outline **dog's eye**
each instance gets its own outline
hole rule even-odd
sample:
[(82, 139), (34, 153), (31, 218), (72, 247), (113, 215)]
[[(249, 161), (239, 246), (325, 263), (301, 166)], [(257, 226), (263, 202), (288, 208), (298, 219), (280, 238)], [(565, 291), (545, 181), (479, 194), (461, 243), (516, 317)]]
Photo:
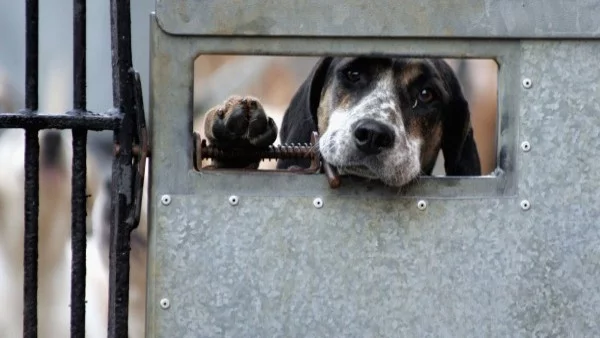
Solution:
[(418, 95), (418, 100), (424, 103), (427, 103), (433, 100), (434, 96), (433, 91), (427, 88), (425, 88), (421, 90)]
[(349, 70), (345, 72), (345, 77), (346, 75), (347, 80), (353, 83), (359, 82), (361, 78), (361, 73), (355, 70)]

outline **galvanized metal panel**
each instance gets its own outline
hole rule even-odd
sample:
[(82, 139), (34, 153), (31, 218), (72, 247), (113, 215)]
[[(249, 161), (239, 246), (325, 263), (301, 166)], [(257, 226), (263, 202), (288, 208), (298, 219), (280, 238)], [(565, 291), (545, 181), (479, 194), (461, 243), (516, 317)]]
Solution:
[(400, 2), (391, 0), (327, 0), (276, 0), (271, 1), (257, 0), (221, 0), (217, 1), (197, 0), (157, 0), (156, 11), (160, 24), (165, 31), (175, 34), (220, 35), (336, 36), (436, 37), (514, 37), (519, 38), (536, 37), (600, 37), (600, 24), (592, 14), (600, 7), (600, 0), (530, 0), (524, 1), (470, 0), (443, 1), (435, 0), (409, 0)]
[[(600, 41), (410, 40), (383, 39), (367, 42), (352, 39), (212, 38), (193, 39), (168, 35), (153, 21), (151, 72), (152, 158), (150, 172), (150, 243), (147, 335), (151, 337), (376, 337), (431, 336), (474, 337), (491, 336), (600, 336), (600, 287), (600, 200), (600, 170), (599, 99), (596, 65), (600, 62)], [(384, 50), (419, 55), (499, 57), (501, 68), (501, 140), (508, 176), (452, 179), (431, 178), (403, 193), (375, 186), (347, 184), (341, 191), (327, 189), (324, 177), (282, 174), (194, 173), (191, 168), (192, 59), (202, 53), (316, 54), (320, 51), (365, 53)], [(531, 143), (531, 151), (523, 153), (516, 146), (525, 139)], [(522, 77), (532, 78), (533, 86), (527, 90), (520, 85)], [(422, 197), (430, 203), (424, 212), (415, 206)], [(165, 206), (159, 201), (162, 194), (171, 194), (171, 203)], [(531, 208), (525, 212), (520, 206), (521, 199), (530, 200)], [(227, 202), (230, 195), (241, 196), (236, 207)], [(317, 196), (325, 202), (321, 209), (312, 206)], [(164, 297), (171, 302), (167, 310), (158, 305)]]

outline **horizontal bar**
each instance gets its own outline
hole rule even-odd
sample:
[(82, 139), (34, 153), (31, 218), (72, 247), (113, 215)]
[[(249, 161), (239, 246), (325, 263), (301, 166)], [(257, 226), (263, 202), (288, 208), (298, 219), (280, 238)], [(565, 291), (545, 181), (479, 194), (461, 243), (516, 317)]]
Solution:
[(0, 128), (25, 128), (48, 129), (81, 129), (98, 131), (105, 130), (113, 130), (119, 128), (121, 117), (114, 113), (103, 113), (103, 114), (88, 112), (84, 112), (78, 113), (74, 112), (70, 112), (63, 114), (53, 114), (45, 113), (33, 114), (27, 111), (15, 113), (6, 113), (0, 114)]

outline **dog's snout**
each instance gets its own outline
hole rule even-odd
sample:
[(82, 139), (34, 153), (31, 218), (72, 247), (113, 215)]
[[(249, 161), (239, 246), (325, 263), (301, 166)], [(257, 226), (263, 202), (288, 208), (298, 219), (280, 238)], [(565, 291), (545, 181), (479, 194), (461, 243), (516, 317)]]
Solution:
[(57, 131), (48, 131), (43, 134), (42, 139), (42, 144), (41, 161), (43, 165), (48, 166), (53, 166), (59, 163), (61, 155), (62, 143), (62, 135)]
[(393, 146), (395, 139), (395, 134), (391, 127), (383, 123), (370, 119), (365, 119), (358, 122), (354, 129), (354, 141), (358, 149), (367, 154), (377, 154), (385, 149)]

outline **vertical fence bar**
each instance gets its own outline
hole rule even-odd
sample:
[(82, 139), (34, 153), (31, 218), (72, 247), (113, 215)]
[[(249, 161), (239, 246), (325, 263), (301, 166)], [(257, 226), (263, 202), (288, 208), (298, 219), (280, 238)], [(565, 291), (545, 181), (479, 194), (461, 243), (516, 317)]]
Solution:
[[(23, 316), (23, 338), (37, 338), (37, 305), (38, 273), (38, 228), (39, 206), (39, 142), (37, 129), (27, 129), (25, 136), (25, 153), (24, 157), (25, 175), (24, 189), (25, 193), (24, 205), (25, 209), (24, 242), (24, 256), (23, 260), (24, 270), (23, 297), (24, 301)], [(30, 113), (35, 114), (38, 108), (38, 73), (39, 5), (38, 0), (26, 0), (26, 63), (25, 76), (26, 108)]]
[(72, 179), (72, 241), (71, 245), (72, 249), (71, 284), (71, 323), (70, 327), (71, 337), (85, 337), (85, 312), (86, 260), (86, 156), (87, 131), (82, 129), (74, 129), (72, 145), (73, 146)]
[(135, 123), (134, 101), (133, 90), (134, 86), (132, 68), (130, 0), (111, 0), (111, 36), (113, 76), (113, 96), (114, 106), (118, 108), (123, 119), (120, 126), (114, 133), (115, 141), (119, 143), (120, 149), (114, 160), (112, 173), (113, 185), (111, 211), (112, 215), (110, 232), (109, 279), (109, 305), (108, 336), (112, 338), (121, 337), (127, 337), (128, 329), (129, 273), (130, 241), (130, 233), (132, 228), (126, 221), (128, 211), (133, 209), (134, 196), (133, 191), (133, 179), (132, 146)]
[[(86, 153), (87, 133), (86, 129), (72, 129), (73, 138), (72, 143), (73, 150), (72, 169), (72, 202), (71, 209), (72, 213), (71, 246), (72, 255), (71, 278), (71, 318), (70, 333), (72, 337), (85, 338), (85, 302), (86, 270), (86, 175), (87, 168), (86, 163)], [(81, 116), (86, 110), (86, 0), (73, 0), (73, 99), (74, 113)]]
[(39, 17), (39, 0), (27, 0), (26, 3), (26, 109), (34, 111), (38, 109), (38, 49)]
[(38, 227), (39, 205), (39, 142), (37, 129), (27, 129), (25, 137), (25, 213), (24, 246), (24, 302), (23, 337), (28, 338), (37, 338), (37, 297), (38, 275)]
[(86, 0), (73, 0), (73, 64), (74, 106), (75, 110), (80, 110), (84, 111), (86, 108)]

